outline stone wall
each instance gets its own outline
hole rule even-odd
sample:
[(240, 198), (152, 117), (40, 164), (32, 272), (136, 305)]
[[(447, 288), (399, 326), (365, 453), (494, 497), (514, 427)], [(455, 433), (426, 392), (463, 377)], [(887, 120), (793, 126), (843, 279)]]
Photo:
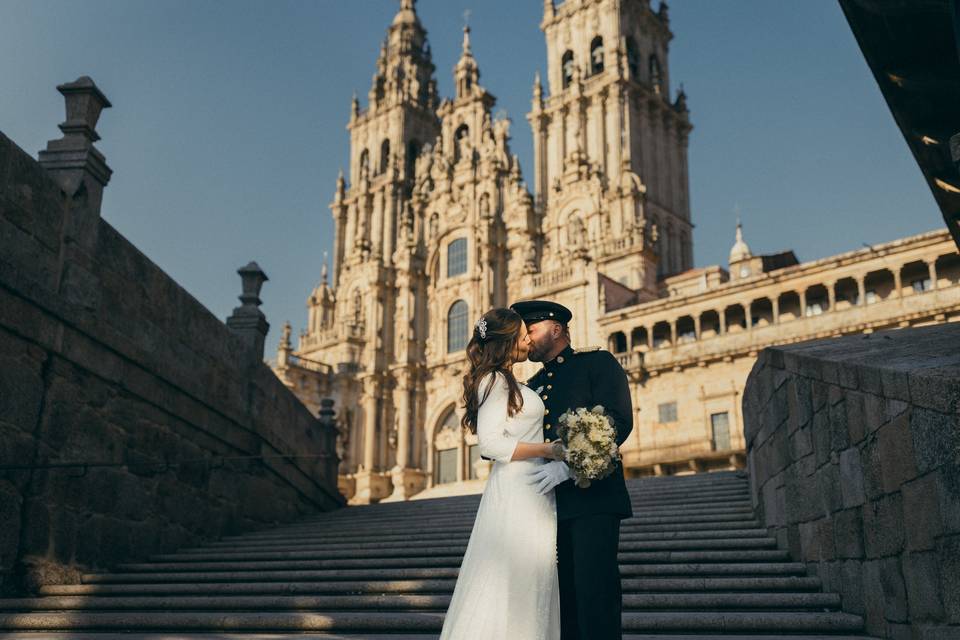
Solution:
[[(77, 579), (77, 572), (159, 552), (342, 505), (336, 486), (335, 430), (317, 420), (271, 372), (249, 346), (99, 216), (98, 195), (81, 185), (74, 192), (0, 133), (0, 467), (0, 590), (8, 593), (29, 590), (39, 584)], [(59, 462), (104, 463), (87, 467), (37, 468)], [(314, 457), (284, 459), (291, 454)]]
[(841, 592), (844, 611), (865, 615), (867, 632), (887, 638), (960, 638), (960, 498), (960, 322), (938, 326), (891, 331), (770, 348), (762, 351), (748, 379), (743, 404), (749, 470), (756, 506), (783, 546), (822, 578), (826, 590)]

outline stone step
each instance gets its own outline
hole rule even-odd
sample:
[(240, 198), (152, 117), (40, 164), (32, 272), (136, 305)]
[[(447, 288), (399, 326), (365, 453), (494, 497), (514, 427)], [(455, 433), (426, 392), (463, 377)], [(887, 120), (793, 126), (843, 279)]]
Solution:
[[(340, 551), (323, 554), (318, 559), (293, 558), (274, 560), (247, 560), (231, 559), (220, 561), (184, 561), (120, 564), (115, 568), (120, 572), (225, 571), (278, 570), (303, 570), (335, 568), (410, 566), (460, 566), (465, 548), (458, 547), (442, 547), (432, 550), (424, 548), (393, 552), (371, 549), (361, 552), (354, 550)], [(790, 556), (786, 551), (776, 550), (735, 549), (733, 550), (665, 551), (621, 551), (619, 558), (621, 563), (722, 562), (763, 562), (787, 560)]]
[[(300, 520), (287, 526), (311, 526), (317, 524), (350, 520), (362, 521), (405, 520), (420, 518), (443, 518), (475, 513), (480, 505), (459, 506), (455, 509), (427, 509), (417, 512), (398, 512), (394, 514), (369, 513), (361, 514), (347, 508), (317, 516)], [(708, 508), (753, 508), (749, 494), (732, 494), (729, 498), (699, 495), (685, 500), (674, 498), (633, 498), (631, 504), (638, 508), (657, 510), (678, 510)]]
[[(183, 631), (202, 629), (210, 631), (237, 632), (289, 631), (294, 632), (390, 632), (437, 631), (442, 627), (443, 614), (439, 612), (387, 612), (375, 611), (314, 613), (310, 612), (282, 613), (179, 611), (174, 612), (126, 611), (121, 613), (107, 612), (71, 612), (0, 614), (0, 628), (18, 631), (72, 630)], [(623, 627), (627, 631), (770, 632), (855, 632), (862, 628), (862, 618), (845, 613), (785, 612), (713, 612), (684, 611), (680, 612), (628, 612), (623, 615)]]
[[(752, 513), (733, 513), (731, 514), (693, 514), (669, 516), (637, 516), (624, 520), (621, 525), (621, 530), (628, 530), (646, 526), (671, 525), (671, 530), (680, 530), (689, 529), (685, 525), (699, 525), (716, 523), (729, 528), (731, 523), (738, 523), (738, 528), (756, 528), (758, 524)], [(221, 542), (233, 542), (241, 544), (245, 542), (276, 542), (328, 537), (332, 535), (373, 534), (396, 532), (400, 526), (387, 522), (374, 525), (356, 525), (324, 528), (317, 527), (300, 531), (277, 531), (269, 534), (251, 535), (233, 538), (223, 538)], [(421, 522), (414, 526), (407, 526), (400, 529), (409, 534), (436, 533), (454, 530), (472, 529), (474, 518), (452, 522), (442, 524)]]
[[(228, 610), (267, 611), (307, 610), (317, 612), (359, 610), (447, 610), (452, 595), (447, 593), (418, 595), (376, 594), (309, 596), (206, 596), (116, 597), (59, 596), (42, 598), (0, 599), (0, 611), (31, 611), (67, 610), (78, 611), (128, 610), (141, 611), (156, 610), (199, 611)], [(837, 609), (840, 605), (839, 595), (814, 593), (787, 594), (769, 593), (729, 593), (687, 594), (624, 594), (623, 605), (625, 610), (667, 610), (676, 609), (709, 611), (735, 609), (758, 610), (777, 608), (792, 610), (819, 609)]]
[[(779, 634), (753, 634), (745, 635), (724, 633), (720, 634), (707, 633), (694, 635), (669, 633), (663, 634), (639, 634), (627, 633), (622, 636), (623, 640), (878, 640), (875, 638), (861, 635)], [(185, 634), (177, 633), (137, 633), (135, 640), (283, 640), (287, 637), (274, 634), (244, 633), (240, 634), (224, 633), (207, 634), (190, 632)], [(438, 633), (424, 634), (416, 633), (408, 634), (351, 633), (347, 634), (307, 633), (296, 635), (297, 640), (438, 640)], [(42, 640), (131, 640), (132, 636), (126, 633), (94, 632), (89, 633), (65, 632), (45, 632)], [(41, 640), (35, 633), (7, 633), (2, 636), (3, 640)]]
[[(721, 506), (728, 507), (752, 507), (750, 495), (746, 492), (725, 492), (721, 493), (700, 493), (681, 496), (667, 496), (661, 495), (649, 496), (631, 495), (631, 504), (640, 509), (691, 509), (701, 507)], [(302, 519), (290, 526), (306, 525), (347, 520), (402, 520), (423, 517), (430, 518), (449, 517), (476, 512), (480, 502), (476, 504), (458, 506), (454, 508), (427, 508), (416, 510), (397, 511), (393, 513), (357, 512), (353, 506), (316, 516)]]
[[(312, 531), (350, 527), (365, 526), (387, 522), (403, 525), (411, 523), (419, 525), (440, 525), (475, 520), (476, 510), (466, 512), (454, 514), (435, 515), (431, 517), (419, 516), (407, 516), (386, 519), (382, 517), (345, 517), (299, 523), (266, 531), (260, 531), (224, 538), (230, 540), (245, 539), (304, 531)], [(728, 504), (713, 502), (688, 508), (678, 508), (676, 504), (653, 507), (633, 504), (635, 518), (665, 517), (672, 516), (738, 514), (752, 516), (754, 508), (748, 503), (737, 502)]]
[[(367, 528), (354, 531), (340, 531), (321, 533), (306, 533), (286, 535), (270, 538), (232, 541), (224, 540), (208, 543), (203, 549), (223, 548), (234, 549), (257, 547), (298, 546), (308, 544), (320, 544), (329, 542), (367, 540), (373, 543), (383, 540), (410, 539), (409, 538), (446, 540), (459, 535), (468, 538), (473, 528), (473, 522), (456, 527), (428, 530), (417, 530), (405, 529), (402, 534), (396, 529), (377, 529)], [(731, 535), (739, 536), (742, 530), (760, 531), (760, 524), (756, 519), (740, 520), (653, 524), (639, 523), (634, 519), (628, 519), (621, 522), (621, 539), (633, 534), (668, 534), (674, 536), (692, 536), (704, 534), (719, 535), (723, 531), (731, 531)], [(764, 530), (762, 535), (770, 535)]]
[[(315, 545), (310, 548), (300, 548), (278, 549), (264, 546), (259, 549), (230, 551), (226, 549), (157, 555), (150, 558), (150, 562), (193, 562), (268, 560), (321, 559), (341, 554), (350, 554), (354, 557), (384, 557), (413, 555), (427, 550), (440, 555), (466, 552), (467, 537), (446, 540), (443, 546), (434, 541), (412, 540), (384, 543), (374, 546), (369, 543), (358, 542), (323, 545)], [(620, 551), (686, 550), (740, 549), (776, 549), (776, 541), (772, 538), (730, 538), (701, 540), (693, 539), (637, 541), (621, 540), (619, 547)]]
[[(183, 555), (254, 551), (306, 551), (347, 546), (374, 544), (392, 544), (398, 542), (413, 542), (407, 533), (395, 533), (388, 535), (361, 535), (332, 538), (326, 537), (299, 543), (290, 542), (281, 544), (267, 542), (245, 543), (212, 542), (202, 547), (184, 548), (176, 553)], [(743, 538), (767, 538), (769, 534), (765, 528), (747, 529), (685, 531), (666, 531), (646, 533), (623, 532), (620, 537), (621, 541), (652, 541)], [(427, 545), (445, 542), (461, 544), (466, 544), (471, 531), (467, 529), (457, 533), (445, 532), (418, 535), (415, 540)]]
[[(272, 539), (306, 532), (310, 533), (370, 529), (376, 530), (389, 529), (391, 525), (401, 526), (414, 525), (416, 529), (434, 529), (449, 526), (472, 524), (477, 516), (474, 512), (460, 516), (448, 518), (412, 518), (408, 520), (374, 519), (366, 520), (354, 519), (314, 523), (308, 525), (284, 527), (272, 530), (224, 537), (223, 541), (234, 541)], [(636, 512), (627, 522), (681, 522), (721, 521), (742, 518), (752, 518), (755, 512), (750, 508), (737, 507), (733, 508), (718, 507), (714, 508), (683, 510), (672, 509), (666, 510), (650, 510)]]
[(634, 497), (658, 499), (662, 497), (674, 498), (693, 497), (704, 495), (744, 495), (749, 494), (749, 485), (731, 484), (724, 484), (713, 486), (692, 486), (671, 488), (667, 487), (657, 488), (645, 487), (628, 487), (628, 495)]
[(717, 487), (669, 490), (628, 490), (628, 494), (632, 499), (647, 500), (670, 500), (696, 499), (706, 497), (734, 497), (740, 499), (749, 499), (749, 487), (734, 487)]
[[(456, 577), (459, 570), (459, 558), (449, 559), (437, 559), (436, 566), (397, 566), (385, 567), (383, 563), (374, 563), (370, 566), (351, 568), (334, 568), (309, 570), (171, 572), (93, 574), (83, 574), (82, 581), (87, 584), (102, 583), (134, 583), (195, 581), (200, 582), (338, 580), (429, 579)], [(667, 576), (721, 576), (740, 575), (749, 576), (788, 575), (805, 575), (806, 564), (793, 562), (751, 562), (745, 563), (728, 562), (720, 563), (630, 564), (620, 564), (620, 575)]]
[[(385, 518), (389, 519), (411, 517), (422, 515), (430, 517), (474, 511), (478, 508), (480, 502), (479, 495), (477, 500), (458, 504), (443, 504), (437, 500), (428, 500), (403, 503), (345, 507), (334, 511), (303, 517), (299, 522), (310, 523), (347, 518)], [(647, 504), (665, 506), (674, 505), (712, 503), (724, 503), (751, 502), (751, 496), (748, 489), (738, 490), (723, 489), (674, 492), (663, 491), (645, 492), (628, 492), (628, 496), (637, 504)]]
[[(40, 588), (39, 593), (43, 596), (72, 595), (85, 596), (188, 595), (287, 595), (380, 593), (452, 593), (455, 583), (455, 575), (444, 579), (350, 581), (346, 580), (323, 582), (244, 582), (222, 583), (210, 582), (103, 584), (51, 585)], [(806, 592), (818, 590), (821, 585), (819, 578), (812, 576), (796, 576), (772, 577), (678, 578), (629, 578), (622, 580), (623, 593), (730, 592)]]

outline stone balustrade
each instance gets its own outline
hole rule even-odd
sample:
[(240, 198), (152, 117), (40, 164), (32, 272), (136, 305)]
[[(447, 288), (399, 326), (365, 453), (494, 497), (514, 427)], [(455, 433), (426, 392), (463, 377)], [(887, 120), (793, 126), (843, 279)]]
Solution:
[[(51, 142), (40, 164), (0, 133), (0, 592), (26, 592), (40, 585), (77, 580), (81, 572), (111, 565), (342, 505), (337, 488), (336, 430), (329, 415), (322, 423), (262, 364), (262, 317), (250, 325), (234, 322), (233, 332), (99, 216), (101, 192), (109, 173), (102, 155), (92, 147), (94, 122), (69, 121), (61, 128), (74, 138)], [(83, 92), (103, 98), (90, 79), (83, 79), (60, 88), (71, 97)], [(255, 287), (244, 293), (253, 302)]]
[(825, 590), (840, 592), (844, 611), (865, 615), (867, 633), (886, 638), (946, 639), (960, 636), (960, 349), (960, 322), (769, 348), (761, 352), (748, 379), (743, 401), (746, 446), (754, 501), (765, 523), (781, 544), (823, 579)]

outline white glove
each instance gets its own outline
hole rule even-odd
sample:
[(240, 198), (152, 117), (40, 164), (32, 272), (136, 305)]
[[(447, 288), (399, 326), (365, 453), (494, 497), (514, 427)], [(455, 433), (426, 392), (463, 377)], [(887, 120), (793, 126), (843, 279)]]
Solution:
[(547, 493), (561, 483), (574, 477), (569, 467), (565, 462), (559, 461), (552, 461), (537, 467), (528, 474), (528, 482), (535, 486), (535, 490), (542, 495)]

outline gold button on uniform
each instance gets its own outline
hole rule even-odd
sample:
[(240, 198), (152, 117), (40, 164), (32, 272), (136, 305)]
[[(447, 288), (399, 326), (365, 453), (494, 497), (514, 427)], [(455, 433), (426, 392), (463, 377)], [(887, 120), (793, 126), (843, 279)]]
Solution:
[(553, 377), (553, 372), (548, 372), (547, 375), (549, 377)]
[(549, 385), (549, 383), (546, 387), (547, 390), (551, 390), (552, 389), (552, 385)]
[(545, 409), (545, 415), (547, 415), (551, 412), (550, 411), (549, 409)]
[(557, 362), (561, 365), (564, 361), (564, 357), (562, 356), (558, 356), (557, 358)]
[(543, 400), (547, 400), (548, 398), (549, 397), (545, 394), (543, 394), (542, 397)]

